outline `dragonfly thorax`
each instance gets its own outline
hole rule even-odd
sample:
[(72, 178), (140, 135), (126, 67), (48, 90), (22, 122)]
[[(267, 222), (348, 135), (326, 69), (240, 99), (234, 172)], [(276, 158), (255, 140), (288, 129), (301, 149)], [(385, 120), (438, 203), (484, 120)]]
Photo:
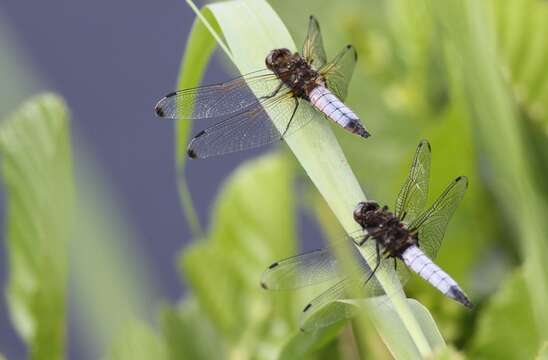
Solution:
[(295, 96), (304, 98), (308, 100), (308, 95), (316, 86), (321, 85), (325, 86), (325, 83), (319, 73), (311, 67), (311, 65), (298, 53), (292, 53), (287, 49), (273, 49), (267, 56), (265, 60), (266, 67), (273, 72), (286, 86), (290, 88)]
[(374, 201), (360, 202), (357, 206), (354, 212), (354, 220), (367, 232), (368, 236), (372, 238), (382, 246), (384, 253), (390, 257), (401, 257), (401, 255), (410, 245), (418, 245), (418, 241), (415, 235), (412, 234), (404, 223), (393, 213), (389, 211), (387, 206), (381, 207)]

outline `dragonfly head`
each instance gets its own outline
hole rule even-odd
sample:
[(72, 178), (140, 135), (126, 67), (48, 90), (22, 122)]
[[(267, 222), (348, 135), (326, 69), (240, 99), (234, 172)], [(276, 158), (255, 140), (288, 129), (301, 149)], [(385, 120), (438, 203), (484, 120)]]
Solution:
[(366, 218), (368, 218), (371, 213), (374, 212), (379, 209), (379, 204), (374, 201), (368, 201), (364, 202), (360, 202), (356, 207), (353, 214), (355, 221), (359, 223), (359, 224), (363, 224), (364, 223)]
[(292, 58), (292, 54), (290, 50), (285, 48), (275, 49), (271, 51), (267, 56), (265, 60), (266, 67), (270, 70), (274, 72), (280, 71), (281, 69), (286, 68)]

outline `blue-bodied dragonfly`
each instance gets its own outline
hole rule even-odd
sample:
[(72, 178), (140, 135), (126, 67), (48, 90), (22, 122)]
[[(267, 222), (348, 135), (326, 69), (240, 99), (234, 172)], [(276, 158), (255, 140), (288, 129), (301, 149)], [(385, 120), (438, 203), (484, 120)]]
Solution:
[[(354, 69), (358, 54), (351, 45), (346, 46), (332, 61), (327, 62), (319, 25), (316, 19), (311, 16), (307, 35), (302, 50), (302, 55), (283, 48), (272, 50), (265, 58), (266, 69), (247, 74), (224, 83), (177, 91), (164, 96), (155, 106), (155, 112), (159, 117), (175, 119), (220, 119), (218, 123), (196, 134), (189, 144), (187, 151), (190, 158), (204, 158), (254, 148), (283, 139), (310, 122), (312, 119), (311, 112), (302, 110), (309, 104), (337, 124), (350, 132), (366, 138), (370, 135), (354, 112), (342, 102), (346, 97), (348, 85)], [(285, 121), (276, 127), (269, 117), (270, 112), (277, 112)]]
[[(394, 212), (374, 201), (360, 202), (355, 209), (353, 216), (362, 229), (358, 235), (350, 236), (354, 242), (353, 250), (359, 263), (359, 270), (344, 277), (336, 258), (327, 248), (309, 252), (276, 262), (269, 266), (262, 276), (261, 285), (264, 289), (275, 290), (294, 289), (338, 278), (338, 282), (306, 305), (303, 311), (303, 319), (307, 319), (316, 311), (335, 300), (348, 298), (350, 286), (361, 286), (366, 296), (378, 296), (386, 294), (374, 275), (382, 267), (393, 267), (402, 282), (406, 281), (410, 269), (419, 275), (446, 296), (470, 308), (472, 304), (461, 288), (453, 278), (433, 262), (440, 247), (447, 226), (450, 219), (464, 195), (468, 182), (466, 177), (460, 176), (453, 180), (434, 203), (428, 209), (422, 211), (427, 201), (431, 154), (430, 144), (424, 140), (417, 147), (409, 174), (400, 191), (396, 201)], [(322, 327), (340, 319), (341, 314), (327, 314), (325, 318), (320, 317), (311, 327)], [(373, 255), (365, 260), (356, 249), (368, 243), (374, 247)], [(400, 261), (407, 266), (397, 266)]]

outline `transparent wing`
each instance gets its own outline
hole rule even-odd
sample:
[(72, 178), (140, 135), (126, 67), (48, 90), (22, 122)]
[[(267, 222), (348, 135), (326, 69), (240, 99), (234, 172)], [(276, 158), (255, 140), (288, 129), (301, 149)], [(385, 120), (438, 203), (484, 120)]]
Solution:
[[(353, 307), (335, 300), (350, 299), (351, 289), (359, 288), (364, 297), (370, 297), (386, 295), (390, 296), (392, 294), (386, 294), (380, 284), (374, 276), (369, 278), (372, 269), (368, 268), (360, 276), (344, 278), (312, 300), (303, 310), (300, 321), (302, 331), (313, 331), (330, 325), (341, 320), (347, 319), (353, 315)], [(409, 277), (410, 273), (403, 263), (397, 260), (397, 270), (393, 272), (394, 263), (394, 259), (384, 259), (379, 267), (378, 271), (386, 271), (394, 276), (397, 276), (402, 285), (406, 282)]]
[[(336, 259), (329, 250), (325, 249), (316, 250), (285, 259), (274, 263), (263, 273), (261, 280), (262, 287), (271, 290), (284, 290), (293, 289), (337, 279), (336, 283), (323, 292), (306, 305), (301, 316), (301, 326), (304, 331), (310, 331), (327, 326), (351, 316), (350, 307), (334, 301), (351, 298), (351, 289), (359, 289), (362, 295), (366, 297), (385, 295), (383, 288), (373, 275), (371, 276), (372, 268), (367, 264), (376, 265), (376, 253), (372, 251), (366, 262), (354, 245), (352, 253), (359, 263), (359, 270), (347, 277), (343, 277)], [(390, 259), (383, 259), (377, 271), (385, 271), (397, 277), (402, 284), (406, 283), (410, 273), (406, 266), (398, 260)], [(363, 246), (375, 246), (372, 241)], [(362, 239), (356, 236), (353, 241), (358, 242)]]
[(310, 64), (316, 69), (319, 69), (324, 66), (327, 60), (319, 25), (318, 22), (314, 16), (310, 16), (308, 31), (308, 33), (303, 45), (302, 54), (306, 61)]
[(273, 263), (263, 274), (261, 278), (261, 285), (264, 289), (273, 290), (285, 290), (294, 289), (327, 281), (340, 276), (340, 270), (336, 259), (328, 249), (320, 249), (298, 255)]
[(410, 229), (413, 233), (418, 231), (419, 245), (428, 257), (434, 260), (442, 242), (445, 231), (449, 221), (455, 210), (462, 199), (467, 188), (468, 182), (467, 177), (461, 176), (452, 181), (440, 196), (432, 205), (432, 206), (413, 221), (409, 226)]
[(347, 95), (348, 86), (353, 73), (357, 58), (357, 53), (352, 45), (347, 45), (333, 60), (322, 67), (319, 71), (322, 76), (326, 79), (327, 86), (339, 99), (344, 101)]
[(399, 193), (396, 201), (395, 210), (395, 215), (401, 220), (410, 223), (417, 217), (419, 213), (424, 207), (428, 196), (429, 174), (430, 170), (431, 154), (430, 144), (426, 140), (422, 140), (418, 146), (408, 176)]
[(269, 96), (279, 87), (281, 83), (277, 76), (268, 70), (262, 70), (244, 75), (227, 82), (211, 85), (177, 91), (167, 95), (158, 102), (155, 107), (155, 111), (157, 115), (164, 118), (179, 119), (197, 119), (214, 118), (236, 113), (240, 112), (248, 107), (257, 105), (260, 100), (251, 89), (256, 90), (258, 94), (259, 98)]
[[(270, 265), (261, 278), (261, 286), (266, 289), (271, 290), (284, 290), (295, 289), (324, 282), (341, 276), (340, 269), (336, 258), (330, 249), (325, 248), (307, 252), (278, 261)], [(354, 237), (347, 236), (344, 240), (339, 241), (334, 247), (334, 250), (343, 246), (349, 246), (348, 241), (353, 241), (358, 244), (363, 238), (363, 231), (356, 232)], [(359, 265), (364, 262), (363, 258), (355, 246), (351, 246), (351, 255)]]
[(280, 140), (282, 136), (270, 118), (267, 112), (276, 112), (284, 119), (284, 123), (279, 125), (284, 129), (283, 136), (289, 136), (312, 120), (312, 112), (304, 110), (307, 106), (304, 102), (293, 97), (290, 91), (262, 101), (255, 106), (250, 107), (239, 113), (235, 114), (200, 132), (192, 139), (188, 146), (187, 152), (190, 158), (205, 158), (254, 148)]

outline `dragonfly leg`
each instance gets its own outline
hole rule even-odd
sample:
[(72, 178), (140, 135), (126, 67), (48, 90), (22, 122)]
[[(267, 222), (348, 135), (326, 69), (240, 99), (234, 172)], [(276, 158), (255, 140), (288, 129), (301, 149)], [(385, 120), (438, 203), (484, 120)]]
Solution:
[(288, 123), (281, 137), (283, 138), (287, 132), (295, 115), (299, 105), (299, 103), (296, 97), (293, 98), (295, 102), (295, 106), (293, 110), (292, 114)]
[(372, 277), (375, 273), (379, 267), (381, 262), (381, 258), (379, 244), (380, 243), (376, 242), (376, 251), (377, 259), (376, 264), (373, 270), (367, 278), (364, 284), (366, 284)]
[(259, 98), (260, 99), (269, 99), (277, 95), (278, 92), (280, 91), (284, 84), (282, 83), (284, 82), (280, 82), (280, 83), (274, 91), (270, 95), (266, 95)]
[(382, 234), (385, 230), (383, 229), (378, 229), (378, 230), (371, 233), (366, 234), (362, 240), (358, 243), (358, 246), (362, 246), (369, 238), (378, 236)]
[(366, 234), (362, 240), (358, 243), (358, 247), (359, 246), (361, 247), (371, 236), (370, 234)]

